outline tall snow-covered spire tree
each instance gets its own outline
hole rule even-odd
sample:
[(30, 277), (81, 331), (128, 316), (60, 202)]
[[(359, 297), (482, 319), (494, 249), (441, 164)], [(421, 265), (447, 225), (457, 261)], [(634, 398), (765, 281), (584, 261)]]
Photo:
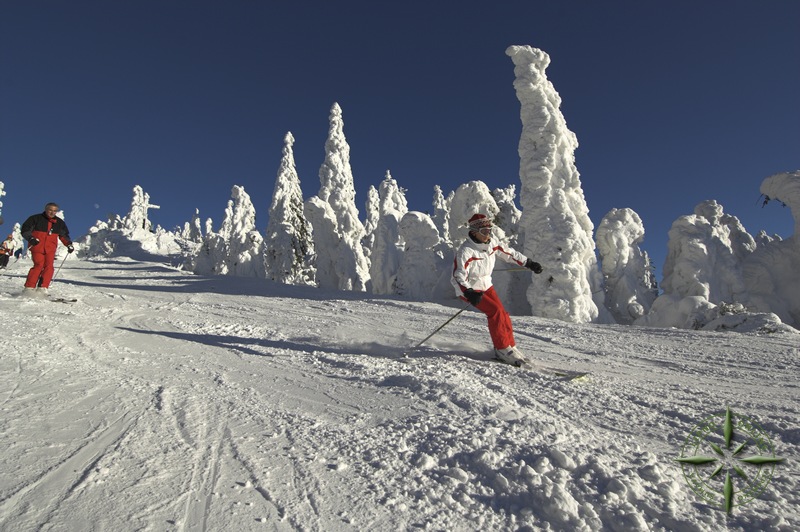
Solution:
[[(593, 225), (589, 217), (574, 156), (578, 143), (575, 134), (568, 129), (560, 108), (561, 98), (544, 73), (551, 60), (546, 52), (527, 46), (511, 46), (505, 51), (515, 65), (515, 90), (521, 105), (522, 134), (519, 143), (522, 217), (520, 224), (525, 236), (524, 253), (544, 266), (544, 274), (534, 276), (527, 293), (533, 314), (578, 323), (596, 321), (600, 315), (603, 296), (601, 278), (594, 253), (595, 245), (592, 239)], [(593, 298), (593, 292), (599, 292), (600, 308)]]
[(319, 172), (321, 186), (318, 197), (329, 204), (336, 217), (336, 229), (340, 238), (339, 255), (342, 263), (352, 265), (343, 270), (346, 274), (346, 278), (340, 278), (338, 284), (343, 290), (366, 291), (369, 280), (369, 261), (365, 256), (361, 241), (365, 234), (364, 226), (359, 219), (359, 214), (355, 202), (355, 187), (350, 161), (350, 148), (345, 138), (342, 111), (337, 102), (331, 108), (329, 120), (329, 131), (325, 147), (325, 159)]
[(350, 148), (345, 137), (342, 111), (338, 103), (334, 103), (330, 111), (329, 124), (329, 131), (325, 147), (325, 159), (319, 172), (321, 186), (318, 195), (320, 199), (329, 203), (337, 217), (337, 229), (345, 237), (359, 241), (364, 235), (364, 228), (359, 218), (359, 214), (355, 201), (355, 194), (354, 179), (350, 163)]
[(314, 250), (311, 225), (305, 217), (302, 191), (293, 153), (294, 136), (289, 131), (284, 138), (284, 146), (274, 188), (272, 201), (269, 212), (269, 220), (266, 230), (264, 258), (267, 279), (286, 284), (316, 285), (314, 269), (312, 265)]

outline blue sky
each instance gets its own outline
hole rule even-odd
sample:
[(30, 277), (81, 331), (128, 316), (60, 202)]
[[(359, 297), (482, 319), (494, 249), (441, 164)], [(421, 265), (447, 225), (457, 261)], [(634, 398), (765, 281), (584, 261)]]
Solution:
[(17, 1), (0, 2), (0, 180), (6, 184), (3, 231), (52, 200), (61, 204), (74, 237), (85, 234), (95, 220), (127, 212), (133, 186), (139, 183), (162, 208), (150, 217), (168, 230), (189, 220), (197, 207), (219, 227), (232, 185), (244, 185), (257, 207), (259, 228), (264, 229), (285, 133), (293, 132), (298, 170), (306, 198), (317, 193), (331, 104), (341, 104), (362, 219), (368, 186), (379, 184), (388, 169), (407, 193), (411, 210), (429, 210), (434, 183), (449, 191), (470, 180), (483, 180), (491, 189), (519, 183), (517, 146), (521, 130), (512, 63), (504, 51), (512, 43), (540, 47), (552, 57), (547, 73), (562, 98), (562, 112), (580, 144), (575, 157), (594, 225), (612, 208), (631, 207), (643, 218), (646, 234), (643, 246), (654, 258), (660, 282), (669, 227), (678, 216), (691, 213), (698, 202), (715, 198), (753, 234), (762, 229), (788, 237), (792, 232), (792, 215), (775, 203), (762, 209), (758, 189), (763, 177), (800, 168), (800, 1), (615, 2), (543, 1), (460, 2), (198, 1)]

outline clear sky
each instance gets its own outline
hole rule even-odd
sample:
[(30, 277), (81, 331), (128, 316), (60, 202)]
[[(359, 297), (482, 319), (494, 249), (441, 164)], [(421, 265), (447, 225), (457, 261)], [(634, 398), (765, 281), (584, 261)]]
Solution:
[(285, 134), (293, 132), (297, 166), (306, 199), (317, 193), (331, 104), (341, 104), (362, 219), (367, 188), (380, 183), (387, 169), (407, 192), (410, 210), (429, 211), (435, 183), (448, 192), (471, 180), (483, 180), (491, 189), (519, 183), (517, 147), (521, 130), (512, 63), (504, 51), (511, 44), (530, 45), (546, 51), (552, 59), (546, 74), (562, 97), (562, 112), (580, 144), (575, 158), (594, 225), (612, 208), (631, 207), (643, 218), (646, 234), (643, 246), (654, 258), (660, 282), (669, 227), (678, 216), (691, 213), (698, 202), (715, 198), (755, 236), (761, 228), (788, 238), (792, 232), (792, 215), (775, 203), (762, 209), (758, 190), (763, 177), (800, 168), (800, 2), (785, 0), (632, 2), (569, 1), (425, 2), (273, 1), (168, 1), (0, 0), (0, 181), (5, 182), (4, 231), (53, 200), (61, 205), (74, 238), (83, 235), (96, 220), (127, 213), (134, 185), (141, 185), (161, 211), (151, 211), (151, 219), (169, 230), (190, 220), (196, 208), (218, 228), (233, 185), (243, 185), (256, 205), (259, 227), (264, 230)]

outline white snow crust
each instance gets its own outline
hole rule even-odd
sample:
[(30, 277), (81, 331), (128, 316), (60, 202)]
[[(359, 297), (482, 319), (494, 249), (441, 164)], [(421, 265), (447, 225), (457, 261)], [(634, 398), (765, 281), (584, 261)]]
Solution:
[[(52, 296), (78, 297), (78, 303), (66, 304), (19, 297), (29, 262), (13, 262), (0, 279), (0, 304), (5, 332), (0, 366), (3, 418), (0, 438), (0, 530), (326, 530), (672, 530), (800, 530), (800, 478), (792, 461), (800, 452), (800, 405), (797, 393), (800, 351), (797, 332), (786, 327), (737, 333), (571, 323), (532, 316), (513, 318), (519, 347), (542, 364), (592, 372), (589, 380), (569, 383), (488, 360), (485, 317), (467, 310), (403, 363), (396, 358), (455, 313), (454, 306), (236, 277), (192, 275), (160, 262), (119, 258), (69, 260), (51, 287)], [(727, 515), (702, 501), (688, 486), (676, 460), (693, 426), (727, 406), (756, 420), (770, 434), (777, 455), (786, 457), (762, 495)], [(422, 215), (409, 213), (401, 224), (419, 232), (433, 224)]]

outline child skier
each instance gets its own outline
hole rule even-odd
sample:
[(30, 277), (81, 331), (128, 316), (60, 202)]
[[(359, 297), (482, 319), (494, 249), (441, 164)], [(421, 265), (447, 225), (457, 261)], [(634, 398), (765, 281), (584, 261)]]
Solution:
[(520, 366), (527, 361), (516, 347), (510, 318), (492, 285), (491, 277), (497, 256), (507, 262), (523, 266), (538, 274), (542, 272), (542, 266), (515, 250), (492, 239), (492, 223), (484, 214), (474, 214), (469, 221), (469, 236), (457, 250), (455, 256), (453, 273), (451, 281), (459, 298), (470, 303), (487, 315), (488, 325), (496, 356), (504, 362)]

